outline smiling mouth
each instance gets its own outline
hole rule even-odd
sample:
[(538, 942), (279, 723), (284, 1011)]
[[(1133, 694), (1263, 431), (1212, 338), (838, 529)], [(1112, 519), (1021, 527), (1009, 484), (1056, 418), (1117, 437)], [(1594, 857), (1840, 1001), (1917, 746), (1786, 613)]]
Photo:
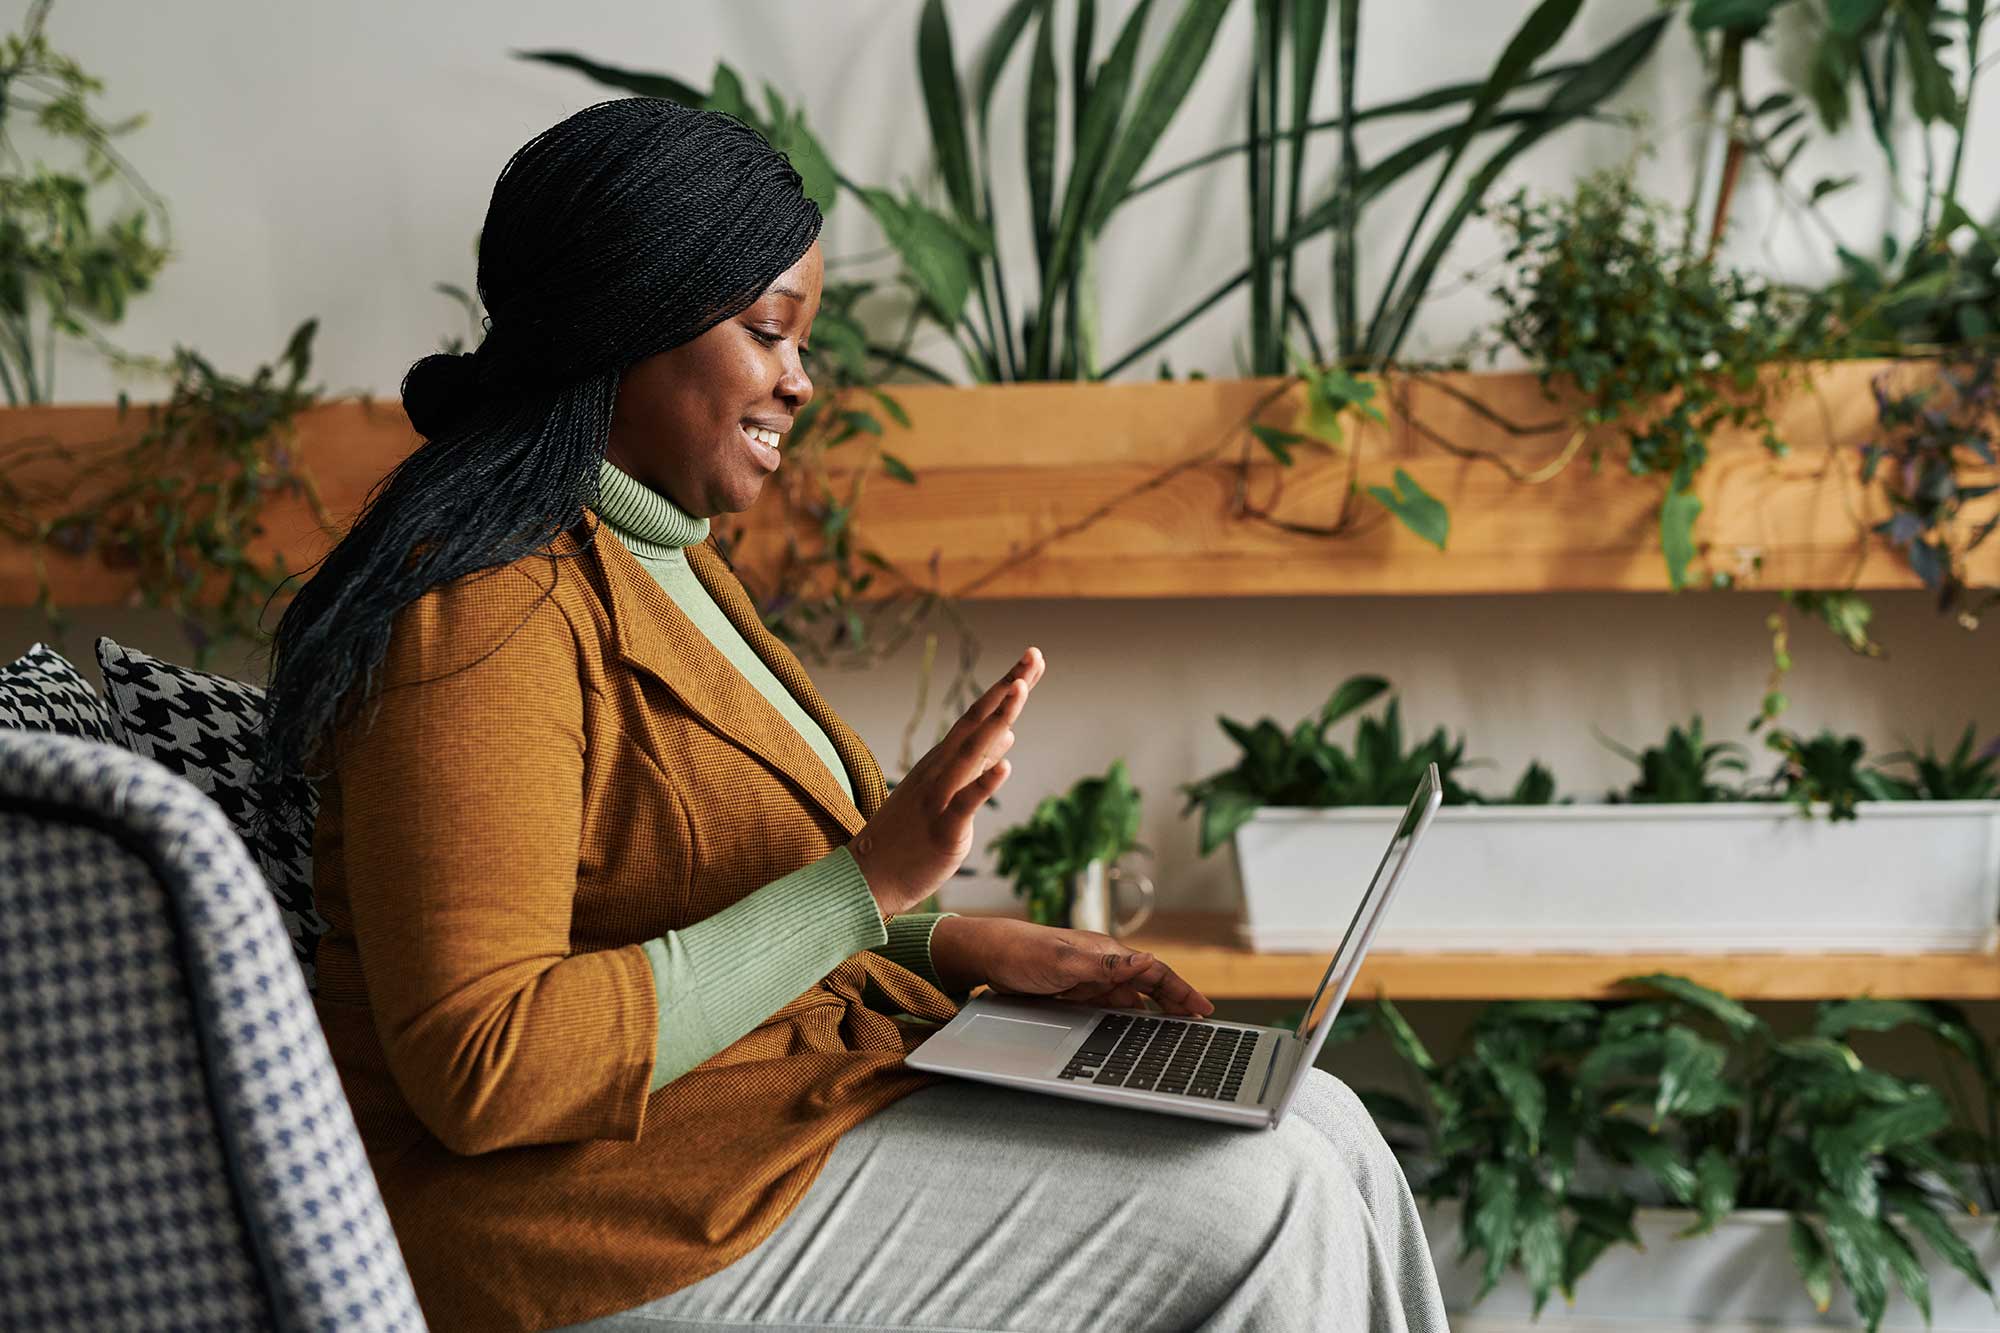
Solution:
[(739, 431), (752, 455), (766, 471), (776, 471), (782, 458), (778, 445), (781, 438), (777, 432), (761, 427), (744, 424), (739, 427)]

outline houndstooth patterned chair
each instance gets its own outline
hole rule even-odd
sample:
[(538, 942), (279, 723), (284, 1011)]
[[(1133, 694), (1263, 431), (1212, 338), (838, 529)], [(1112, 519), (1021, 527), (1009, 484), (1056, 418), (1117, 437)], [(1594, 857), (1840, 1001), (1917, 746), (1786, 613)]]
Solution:
[(0, 1329), (274, 1328), (316, 1330), (421, 1330), (425, 1325), (276, 906), (243, 845), (218, 807), (167, 768), (114, 746), (42, 732), (0, 728)]

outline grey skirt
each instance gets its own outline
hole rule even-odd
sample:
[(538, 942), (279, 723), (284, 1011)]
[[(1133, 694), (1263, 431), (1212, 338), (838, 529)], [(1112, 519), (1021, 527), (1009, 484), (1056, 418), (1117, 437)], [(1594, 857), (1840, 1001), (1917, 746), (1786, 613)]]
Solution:
[(1344, 1082), (1315, 1070), (1279, 1130), (1248, 1130), (954, 1081), (929, 1087), (896, 1103), (846, 1133), (802, 1202), (761, 1246), (717, 1274), (642, 1307), (572, 1327), (590, 1330), (925, 1330), (937, 1333), (1056, 1333), (1060, 1330), (1310, 1330), (1314, 1333), (1445, 1333), (1448, 1326), (1428, 1246), (1406, 1178), (1363, 1106)]

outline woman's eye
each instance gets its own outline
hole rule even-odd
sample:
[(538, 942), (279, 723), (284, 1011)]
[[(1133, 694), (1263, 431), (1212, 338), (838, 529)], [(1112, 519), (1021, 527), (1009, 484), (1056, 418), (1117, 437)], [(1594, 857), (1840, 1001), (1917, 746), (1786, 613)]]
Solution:
[(774, 345), (783, 340), (782, 335), (769, 333), (752, 327), (749, 331), (762, 342), (768, 345)]

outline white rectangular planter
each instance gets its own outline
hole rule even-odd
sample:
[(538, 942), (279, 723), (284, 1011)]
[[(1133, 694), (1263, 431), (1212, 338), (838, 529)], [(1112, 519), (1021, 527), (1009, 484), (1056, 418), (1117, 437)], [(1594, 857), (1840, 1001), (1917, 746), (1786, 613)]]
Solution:
[[(1857, 820), (1834, 822), (1779, 803), (1450, 807), (1435, 816), (1376, 938), (1375, 949), (1402, 951), (1728, 952), (1733, 951), (1864, 952), (1995, 951), (2000, 937), (2000, 802), (1862, 802)], [(1234, 835), (1233, 848), (1245, 902), (1240, 937), (1259, 951), (1333, 951), (1402, 811), (1372, 807), (1328, 810), (1266, 807)]]
[[(1745, 1209), (1727, 1215), (1710, 1234), (1678, 1240), (1675, 1235), (1695, 1221), (1692, 1210), (1640, 1207), (1633, 1221), (1645, 1249), (1619, 1244), (1607, 1249), (1578, 1281), (1576, 1304), (1567, 1305), (1558, 1289), (1552, 1292), (1535, 1325), (1579, 1323), (1650, 1329), (1679, 1324), (1862, 1328), (1845, 1281), (1837, 1281), (1834, 1302), (1824, 1316), (1815, 1310), (1789, 1253), (1787, 1214), (1775, 1209)], [(1424, 1227), (1448, 1312), (1485, 1321), (1518, 1320), (1524, 1328), (1533, 1305), (1525, 1277), (1513, 1269), (1475, 1306), (1480, 1283), (1480, 1255), (1458, 1265), (1460, 1206), (1420, 1202)], [(1933, 1320), (1928, 1333), (1967, 1333), (2000, 1329), (2000, 1308), (1919, 1239), (1914, 1240), (1931, 1282)], [(1949, 1223), (1989, 1274), (2000, 1274), (2000, 1232), (1991, 1218), (1955, 1217)], [(1925, 1330), (1923, 1315), (1892, 1280), (1882, 1330)]]

